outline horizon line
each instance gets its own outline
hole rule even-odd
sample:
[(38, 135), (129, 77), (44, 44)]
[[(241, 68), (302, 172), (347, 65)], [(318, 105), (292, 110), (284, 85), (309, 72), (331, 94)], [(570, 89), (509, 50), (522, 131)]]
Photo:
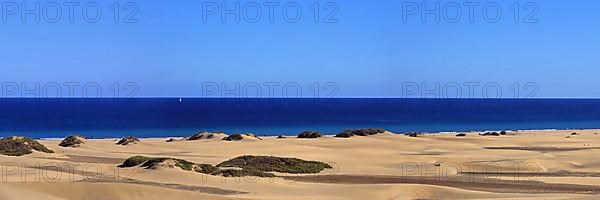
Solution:
[(436, 97), (432, 98), (404, 97), (292, 97), (294, 98), (286, 97), (200, 97), (166, 96), (141, 96), (139, 97), (0, 97), (0, 100), (7, 99), (13, 100), (20, 99), (86, 99), (407, 99), (414, 100), (418, 99), (429, 100), (461, 100), (478, 99), (501, 100), (540, 100), (549, 99), (547, 100), (556, 99), (581, 99), (596, 100), (600, 100), (600, 97), (538, 97), (532, 98), (528, 97), (520, 98), (508, 97), (492, 98), (484, 97), (462, 98), (438, 98)]

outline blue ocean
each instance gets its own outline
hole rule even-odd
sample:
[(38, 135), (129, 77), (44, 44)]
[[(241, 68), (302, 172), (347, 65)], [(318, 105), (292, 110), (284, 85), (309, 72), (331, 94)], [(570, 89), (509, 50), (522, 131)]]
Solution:
[(345, 129), (358, 128), (383, 128), (396, 132), (431, 132), (484, 130), (566, 129), (600, 128), (600, 99), (380, 99), (226, 99), (188, 98), (184, 99), (174, 98), (137, 98), (133, 99), (0, 99), (0, 136), (22, 135), (38, 138), (60, 138), (70, 134), (79, 134), (93, 138), (132, 136), (143, 137), (166, 137), (187, 136), (199, 131), (221, 131), (229, 133), (254, 133), (258, 135), (293, 135), (306, 130), (320, 131), (327, 134), (334, 134)]

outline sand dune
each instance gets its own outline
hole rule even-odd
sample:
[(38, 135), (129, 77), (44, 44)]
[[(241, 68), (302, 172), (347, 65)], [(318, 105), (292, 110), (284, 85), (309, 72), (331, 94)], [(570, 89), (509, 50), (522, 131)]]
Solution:
[[(408, 137), (403, 135), (385, 134), (339, 138), (328, 136), (312, 139), (264, 137), (250, 142), (233, 142), (216, 139), (188, 141), (166, 142), (166, 138), (143, 139), (136, 145), (115, 145), (116, 139), (88, 139), (79, 148), (59, 147), (60, 140), (44, 140), (38, 141), (56, 153), (35, 152), (21, 157), (0, 156), (3, 182), (0, 186), (0, 199), (237, 199), (320, 199), (325, 200), (340, 199), (490, 199), (600, 199), (600, 162), (596, 158), (600, 151), (598, 130), (578, 130), (576, 135), (571, 135), (572, 131), (530, 131), (500, 136), (480, 136), (476, 133), (469, 133), (464, 137), (456, 137), (452, 134), (431, 134), (418, 137)], [(216, 165), (226, 160), (243, 155), (256, 155), (290, 157), (324, 162), (334, 167), (315, 175), (274, 173), (279, 177), (270, 178), (244, 177), (228, 178), (175, 169), (116, 168), (125, 159), (138, 155), (152, 157), (171, 157), (197, 163)]]

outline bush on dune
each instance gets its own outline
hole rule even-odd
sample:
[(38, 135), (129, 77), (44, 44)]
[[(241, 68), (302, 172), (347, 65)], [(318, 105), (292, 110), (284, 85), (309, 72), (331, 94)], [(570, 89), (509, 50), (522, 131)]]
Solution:
[(199, 173), (208, 174), (212, 174), (219, 170), (220, 169), (212, 165), (208, 164), (198, 164), (194, 167), (194, 171)]
[(295, 158), (287, 158), (268, 156), (241, 156), (221, 163), (216, 167), (235, 167), (255, 171), (275, 172), (296, 174), (303, 173), (318, 173), (326, 169), (332, 168), (331, 166), (325, 163), (316, 161), (308, 161)]
[(355, 136), (355, 134), (351, 132), (345, 131), (346, 132), (342, 132), (335, 135), (335, 137), (342, 138), (349, 138)]
[(146, 157), (142, 156), (135, 156), (127, 159), (120, 165), (118, 167), (124, 168), (137, 166), (142, 164), (151, 159), (151, 158)]
[(78, 135), (72, 135), (65, 138), (65, 139), (60, 142), (59, 146), (64, 147), (69, 147), (76, 148), (85, 143), (84, 140), (86, 140), (82, 137)]
[[(137, 166), (148, 169), (155, 169), (167, 162), (172, 161), (172, 167), (177, 167), (183, 170), (188, 171), (194, 171), (202, 173), (206, 173), (209, 174), (217, 170), (217, 168), (211, 165), (207, 164), (197, 164), (186, 160), (180, 159), (163, 157), (153, 158), (142, 156), (136, 156), (126, 159), (121, 165), (117, 166), (123, 168), (135, 167)], [(170, 164), (165, 164), (168, 166)]]
[(367, 129), (362, 129), (346, 130), (338, 134), (334, 137), (347, 138), (355, 136), (367, 136), (379, 134), (384, 133), (387, 131), (385, 129), (377, 128), (369, 128)]
[(13, 136), (0, 139), (0, 154), (10, 156), (20, 156), (28, 154), (31, 154), (34, 150), (45, 153), (55, 153), (38, 142), (32, 139), (27, 137), (22, 137)]
[(128, 136), (130, 137), (123, 138), (116, 143), (118, 145), (123, 145), (136, 144), (141, 141), (137, 138), (132, 136)]
[(212, 133), (210, 132), (199, 132), (185, 139), (186, 140), (190, 141), (197, 140), (204, 140), (217, 139), (221, 139), (227, 136), (225, 133), (221, 132)]
[(265, 177), (275, 177), (275, 175), (271, 173), (261, 171), (244, 169), (226, 169), (222, 170), (218, 170), (212, 173), (211, 175), (220, 175), (224, 177), (244, 177), (248, 176)]
[(409, 132), (404, 134), (407, 136), (412, 137), (418, 137), (422, 135), (422, 133), (416, 132)]
[(246, 176), (269, 177), (274, 177), (275, 175), (268, 172), (274, 172), (298, 174), (307, 173), (318, 173), (324, 170), (332, 167), (326, 163), (315, 161), (307, 161), (295, 158), (286, 158), (267, 156), (241, 156), (224, 162), (216, 166), (208, 164), (199, 164), (180, 159), (163, 157), (155, 158), (151, 158), (143, 156), (135, 156), (129, 158), (122, 163), (119, 167), (123, 168), (136, 167), (141, 167), (147, 169), (156, 169), (162, 167), (167, 167), (172, 168), (176, 167), (186, 171), (192, 171), (205, 174), (225, 176), (226, 177), (241, 177)]
[(322, 137), (321, 133), (317, 131), (306, 131), (301, 133), (296, 137), (299, 138), (317, 138)]
[(261, 140), (263, 139), (259, 137), (254, 134), (248, 133), (244, 134), (233, 134), (224, 138), (223, 139), (223, 140), (230, 141), (240, 141), (246, 139), (254, 139)]
[(479, 135), (484, 136), (501, 136), (501, 134), (497, 132), (486, 132), (482, 134)]

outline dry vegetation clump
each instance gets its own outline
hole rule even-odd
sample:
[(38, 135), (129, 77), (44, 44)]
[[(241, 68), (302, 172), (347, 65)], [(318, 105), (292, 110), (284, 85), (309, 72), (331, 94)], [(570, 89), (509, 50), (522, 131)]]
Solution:
[(248, 133), (244, 134), (235, 134), (228, 136), (224, 138), (223, 139), (223, 140), (230, 141), (239, 141), (243, 140), (248, 139), (262, 140), (263, 139), (259, 137), (254, 134)]
[(482, 134), (480, 132), (480, 136), (498, 136), (503, 135), (497, 132), (486, 132)]
[(308, 161), (295, 158), (288, 158), (269, 156), (251, 156), (247, 155), (245, 156), (241, 156), (221, 163), (216, 166), (219, 167), (235, 167), (248, 170), (255, 171), (271, 172), (290, 173), (294, 174), (311, 173), (318, 173), (326, 169), (332, 168), (331, 166), (325, 163), (317, 161)]
[(185, 139), (189, 141), (198, 140), (203, 140), (218, 139), (222, 139), (228, 136), (225, 133), (221, 132), (216, 133), (206, 132), (199, 132)]
[(20, 156), (30, 154), (35, 150), (36, 151), (47, 153), (55, 153), (38, 142), (32, 139), (27, 137), (11, 136), (12, 137), (7, 137), (0, 139), (0, 154), (10, 156)]
[(64, 147), (69, 147), (76, 148), (80, 147), (80, 145), (85, 143), (85, 138), (82, 137), (78, 135), (72, 135), (67, 137), (59, 143), (59, 146)]
[(409, 132), (404, 134), (407, 136), (412, 137), (418, 137), (422, 135), (422, 133), (418, 132)]
[(216, 166), (208, 164), (200, 164), (180, 159), (163, 157), (153, 158), (142, 156), (134, 156), (125, 160), (119, 167), (123, 168), (134, 167), (139, 167), (147, 169), (170, 168), (179, 168), (186, 171), (191, 171), (218, 176), (231, 177), (256, 176), (259, 177), (274, 177), (275, 175), (268, 172), (274, 172), (298, 174), (309, 173), (318, 173), (324, 170), (332, 167), (326, 163), (315, 161), (307, 161), (295, 158), (287, 158), (267, 156), (242, 156), (223, 162)]
[(225, 177), (244, 177), (248, 176), (263, 177), (275, 177), (275, 175), (271, 173), (260, 171), (244, 169), (223, 169), (212, 173), (211, 175), (219, 175)]
[(334, 137), (347, 138), (355, 136), (367, 136), (379, 134), (384, 133), (387, 131), (385, 129), (377, 128), (369, 128), (367, 129), (362, 129), (346, 130), (338, 134)]
[(296, 137), (299, 138), (317, 138), (322, 137), (321, 133), (317, 131), (306, 131), (301, 133)]
[(128, 136), (130, 137), (123, 138), (119, 140), (116, 144), (119, 145), (123, 145), (136, 144), (141, 141), (137, 138), (132, 136)]
[(155, 169), (163, 167), (170, 168), (178, 167), (179, 168), (186, 171), (193, 171), (201, 173), (210, 174), (218, 170), (218, 168), (208, 164), (198, 164), (181, 159), (163, 157), (153, 158), (142, 156), (135, 156), (127, 159), (120, 165), (117, 167), (125, 168), (138, 166), (143, 168), (150, 169)]

